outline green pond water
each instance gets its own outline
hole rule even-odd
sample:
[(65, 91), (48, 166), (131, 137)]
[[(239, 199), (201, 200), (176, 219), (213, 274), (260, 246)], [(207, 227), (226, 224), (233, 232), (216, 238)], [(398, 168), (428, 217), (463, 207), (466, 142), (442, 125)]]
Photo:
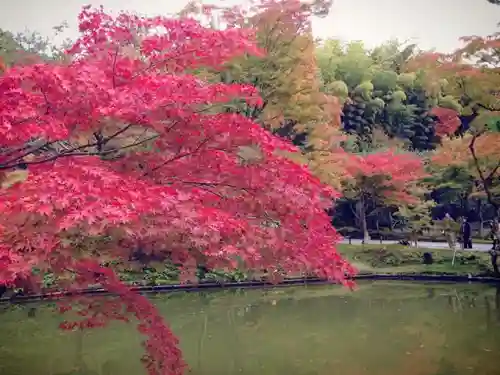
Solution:
[[(289, 287), (263, 290), (160, 294), (151, 297), (180, 339), (192, 375), (221, 375), (230, 374), (253, 375), (463, 375), (500, 375), (500, 286), (374, 282), (360, 284), (358, 291), (350, 292), (338, 286)], [(94, 329), (83, 332), (61, 332), (57, 327), (61, 319), (50, 304), (0, 307), (0, 375), (145, 375), (141, 362), (141, 337), (132, 324), (116, 323), (105, 329)]]

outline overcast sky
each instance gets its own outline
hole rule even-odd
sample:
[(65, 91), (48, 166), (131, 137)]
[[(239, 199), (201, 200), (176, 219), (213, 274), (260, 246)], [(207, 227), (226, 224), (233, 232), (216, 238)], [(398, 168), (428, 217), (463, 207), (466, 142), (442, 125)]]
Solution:
[[(485, 0), (335, 0), (329, 17), (314, 22), (314, 32), (317, 37), (334, 37), (346, 40), (363, 40), (369, 48), (392, 38), (417, 42), (422, 49), (435, 49), (446, 52), (459, 46), (458, 37), (465, 35), (486, 35), (497, 31), (497, 24), (500, 20), (500, 6), (491, 5)], [(0, 28), (16, 32), (26, 29), (35, 30), (48, 36), (52, 34), (51, 27), (65, 21), (71, 26), (67, 36), (76, 37), (76, 17), (83, 4), (101, 5), (113, 11), (130, 10), (151, 15), (177, 12), (188, 0), (17, 0), (0, 0)]]

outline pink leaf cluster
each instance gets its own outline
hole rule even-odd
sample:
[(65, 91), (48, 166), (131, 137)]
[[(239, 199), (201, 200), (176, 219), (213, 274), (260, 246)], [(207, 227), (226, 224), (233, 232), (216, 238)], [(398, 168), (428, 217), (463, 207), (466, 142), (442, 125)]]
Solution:
[(460, 127), (461, 123), (458, 112), (452, 109), (445, 108), (441, 107), (436, 107), (432, 109), (431, 114), (437, 117), (438, 121), (435, 129), (436, 135), (441, 137), (443, 136), (452, 134)]
[[(140, 331), (148, 336), (146, 364), (151, 375), (180, 374), (184, 367), (176, 340), (152, 305), (120, 282), (110, 269), (101, 266), (99, 252), (78, 253), (69, 239), (106, 238), (109, 243), (106, 253), (118, 259), (127, 259), (134, 248), (163, 253), (172, 261), (183, 265), (185, 273), (193, 273), (200, 258), (209, 267), (266, 269), (286, 272), (308, 271), (351, 286), (349, 277), (356, 271), (334, 250), (339, 237), (325, 212), (336, 193), (324, 185), (305, 168), (279, 155), (278, 150), (297, 151), (292, 145), (275, 137), (245, 117), (221, 110), (222, 106), (236, 99), (258, 107), (262, 103), (255, 89), (246, 85), (210, 83), (193, 74), (193, 70), (205, 67), (217, 69), (230, 59), (245, 54), (261, 54), (249, 30), (237, 28), (222, 30), (206, 29), (193, 19), (146, 18), (122, 13), (114, 18), (99, 9), (85, 7), (79, 17), (81, 36), (67, 53), (67, 61), (13, 67), (0, 76), (0, 172), (27, 166), (29, 174), (25, 181), (0, 191), (0, 283), (13, 283), (32, 278), (31, 269), (35, 267), (62, 274), (70, 272), (75, 278), (72, 287), (98, 283), (119, 295), (121, 303), (110, 304), (84, 326), (104, 326), (107, 320), (119, 318), (122, 305), (141, 322)], [(111, 149), (102, 147), (131, 130), (136, 131)], [(250, 160), (242, 154), (244, 149), (252, 149), (259, 156)], [(122, 150), (121, 156), (110, 160), (105, 155)], [(88, 301), (86, 310), (92, 310), (92, 303)], [(75, 325), (68, 323), (64, 328), (73, 329)]]

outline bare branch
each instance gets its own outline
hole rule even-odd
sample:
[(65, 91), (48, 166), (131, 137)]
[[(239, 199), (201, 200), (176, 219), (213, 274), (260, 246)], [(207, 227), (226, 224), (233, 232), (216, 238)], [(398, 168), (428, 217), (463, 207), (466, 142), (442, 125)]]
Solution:
[[(475, 143), (477, 139), (478, 135), (474, 134), (472, 139), (469, 145), (469, 149), (473, 158), (474, 165), (477, 172), (480, 178), (489, 203), (494, 207), (497, 213), (499, 209), (499, 205), (495, 201), (489, 185), (489, 181), (487, 177), (485, 177), (484, 173), (480, 166), (479, 160), (476, 153), (475, 147)], [(500, 167), (500, 165), (496, 167)]]

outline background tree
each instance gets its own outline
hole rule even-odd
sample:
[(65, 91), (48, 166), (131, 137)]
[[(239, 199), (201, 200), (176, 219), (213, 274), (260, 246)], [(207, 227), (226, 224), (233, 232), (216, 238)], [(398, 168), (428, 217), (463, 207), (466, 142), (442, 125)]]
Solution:
[[(246, 5), (233, 7), (213, 6), (207, 7), (217, 9), (219, 16), (211, 21), (212, 27), (221, 28), (224, 24), (254, 31), (258, 45), (266, 54), (240, 56), (224, 64), (224, 69), (211, 78), (227, 83), (245, 83), (258, 88), (264, 104), (258, 107), (239, 107), (232, 109), (260, 123), (266, 128), (274, 130), (285, 127), (290, 131), (297, 124), (304, 125), (316, 122), (323, 117), (322, 107), (326, 100), (320, 92), (319, 82), (316, 78), (317, 74), (310, 17), (319, 13), (322, 15), (327, 4), (323, 1), (317, 1), (307, 4), (294, 0), (283, 0), (279, 1), (263, 1), (251, 3), (250, 8)], [(204, 11), (201, 4), (192, 2), (180, 13), (193, 15)]]
[(441, 126), (450, 137), (444, 137), (440, 152), (434, 159), (438, 162), (445, 163), (452, 159), (454, 163), (468, 167), (475, 176), (480, 187), (484, 192), (490, 204), (498, 211), (500, 207), (498, 200), (495, 187), (498, 183), (498, 170), (500, 166), (500, 158), (496, 147), (499, 137), (497, 124), (498, 110), (497, 88), (500, 83), (500, 76), (497, 71), (498, 59), (496, 47), (499, 43), (496, 34), (485, 38), (472, 37), (463, 39), (467, 44), (450, 56), (435, 54), (422, 56), (429, 79), (433, 79), (437, 76), (441, 76), (442, 87), (447, 98), (455, 98), (460, 106), (443, 109), (435, 113), (439, 118)]
[(456, 211), (465, 216), (469, 215), (470, 211), (469, 202), (475, 192), (475, 187), (474, 178), (466, 168), (460, 166), (447, 164), (441, 165), (433, 163), (429, 163), (427, 167), (429, 171), (429, 176), (426, 180), (428, 184), (432, 187), (432, 191), (431, 195), (437, 204), (436, 209), (436, 215), (441, 218), (446, 212), (450, 212), (455, 216), (461, 216), (456, 214)]
[(436, 205), (436, 202), (430, 198), (430, 187), (423, 185), (421, 181), (418, 186), (414, 186), (413, 194), (417, 199), (406, 205), (401, 205), (398, 207), (397, 216), (401, 217), (405, 222), (405, 224), (410, 235), (410, 240), (414, 242), (415, 247), (418, 247), (418, 238), (425, 232), (429, 232), (433, 229), (432, 210)]
[[(487, 37), (471, 37), (461, 38), (466, 44), (451, 55), (436, 54), (424, 54), (417, 59), (416, 65), (425, 69), (429, 85), (439, 82), (443, 94), (442, 101), (449, 103), (456, 102), (456, 106), (442, 106), (434, 111), (439, 120), (442, 135), (441, 146), (433, 157), (433, 162), (442, 165), (453, 165), (466, 169), (473, 178), (475, 195), (483, 194), (498, 216), (500, 207), (498, 185), (499, 181), (500, 157), (497, 144), (500, 139), (497, 89), (500, 83), (498, 49), (499, 44), (498, 33)], [(492, 251), (492, 268), (498, 272), (497, 259), (498, 253)]]
[[(14, 64), (29, 63), (40, 60), (45, 61), (57, 59), (63, 57), (63, 49), (71, 44), (67, 38), (61, 45), (57, 45), (52, 42), (53, 38), (43, 36), (39, 33), (35, 31), (25, 31), (20, 33), (14, 34), (6, 30), (0, 29), (0, 59), (7, 67)], [(60, 25), (53, 27), (54, 37), (62, 33), (67, 27), (67, 23), (61, 23)]]
[[(235, 25), (240, 28), (255, 31), (258, 44), (266, 54), (253, 56), (247, 55), (241, 56), (226, 63), (223, 70), (217, 73), (207, 72), (217, 82), (250, 84), (258, 88), (264, 104), (260, 107), (237, 103), (228, 110), (245, 115), (280, 136), (291, 140), (302, 149), (302, 155), (295, 153), (287, 156), (298, 163), (306, 165), (323, 182), (338, 189), (343, 171), (342, 165), (346, 156), (338, 146), (343, 138), (340, 132), (341, 99), (331, 95), (322, 88), (315, 56), (315, 46), (311, 30), (311, 16), (325, 16), (329, 3), (322, 1), (304, 3), (295, 0), (257, 2), (250, 7), (216, 7), (221, 17), (215, 22), (211, 21), (212, 27), (220, 27), (224, 24)], [(203, 13), (201, 4), (192, 3), (182, 12), (186, 14)]]
[(346, 198), (355, 202), (355, 211), (360, 224), (364, 240), (370, 240), (367, 222), (367, 214), (372, 210), (386, 206), (392, 206), (396, 207), (419, 202), (415, 194), (416, 184), (425, 175), (421, 159), (413, 154), (409, 153), (400, 153), (394, 150), (386, 150), (372, 153), (353, 155), (347, 170), (351, 178), (345, 179), (343, 192)]
[(429, 112), (434, 104), (426, 94), (421, 77), (412, 73), (403, 72), (407, 60), (415, 53), (415, 45), (405, 46), (395, 40), (369, 51), (359, 42), (353, 42), (342, 46), (338, 41), (328, 40), (321, 43), (317, 53), (322, 79), (326, 89), (335, 94), (347, 98), (343, 110), (342, 126), (345, 131), (358, 136), (359, 147), (370, 147), (369, 143), (374, 127), (381, 127), (389, 137), (407, 140), (412, 149), (421, 150), (432, 149), (436, 143), (434, 128), (435, 119)]

